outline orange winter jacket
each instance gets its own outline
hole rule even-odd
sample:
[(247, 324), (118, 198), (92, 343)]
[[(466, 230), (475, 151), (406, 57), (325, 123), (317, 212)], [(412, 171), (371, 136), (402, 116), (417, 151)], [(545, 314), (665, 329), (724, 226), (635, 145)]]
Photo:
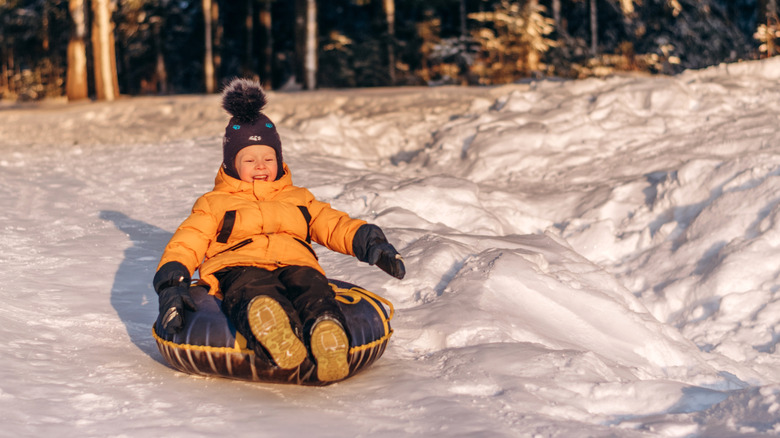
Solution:
[(328, 203), (317, 201), (309, 190), (292, 185), (291, 173), (284, 163), (284, 176), (277, 181), (248, 183), (228, 176), (220, 169), (215, 180), (215, 187), (196, 201), (189, 216), (179, 227), (165, 248), (158, 269), (167, 262), (176, 261), (187, 267), (191, 275), (199, 269), (201, 279), (209, 285), (212, 295), (218, 291), (218, 282), (213, 274), (221, 269), (232, 266), (253, 266), (272, 270), (282, 266), (299, 265), (312, 267), (324, 273), (311, 246), (311, 240), (338, 252), (353, 256), (352, 241), (357, 229), (367, 222), (351, 218), (346, 213), (333, 209)]

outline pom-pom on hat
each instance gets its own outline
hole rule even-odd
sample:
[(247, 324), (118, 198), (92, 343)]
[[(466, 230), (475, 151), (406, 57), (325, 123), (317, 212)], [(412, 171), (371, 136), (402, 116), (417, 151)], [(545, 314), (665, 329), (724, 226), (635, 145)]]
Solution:
[(281, 142), (274, 123), (267, 116), (261, 112), (267, 103), (267, 98), (261, 86), (257, 81), (237, 78), (232, 80), (222, 92), (222, 107), (232, 116), (226, 128), (223, 144), (223, 167), (228, 175), (240, 180), (235, 164), (236, 155), (242, 148), (253, 145), (267, 145), (275, 150), (278, 167), (277, 174), (277, 180), (284, 175)]

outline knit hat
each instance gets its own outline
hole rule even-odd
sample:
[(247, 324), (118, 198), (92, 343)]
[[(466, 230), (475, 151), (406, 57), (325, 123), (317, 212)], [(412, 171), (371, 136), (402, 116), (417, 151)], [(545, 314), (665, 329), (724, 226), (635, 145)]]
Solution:
[(223, 143), (223, 167), (227, 175), (240, 180), (235, 164), (235, 160), (239, 151), (245, 147), (253, 145), (265, 145), (274, 149), (278, 165), (277, 174), (277, 180), (284, 175), (281, 142), (274, 123), (261, 111), (267, 103), (267, 98), (260, 84), (253, 80), (237, 78), (231, 81), (224, 90), (222, 94), (222, 107), (232, 116), (226, 128)]

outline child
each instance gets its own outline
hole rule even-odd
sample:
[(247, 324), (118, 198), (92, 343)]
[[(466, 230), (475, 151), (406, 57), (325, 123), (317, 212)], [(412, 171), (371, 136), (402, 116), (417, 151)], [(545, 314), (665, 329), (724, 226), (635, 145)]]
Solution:
[(153, 280), (154, 287), (159, 296), (159, 310), (163, 315), (161, 328), (172, 333), (183, 328), (183, 308), (196, 309), (188, 290), (192, 274), (199, 269), (201, 280), (223, 295), (222, 310), (259, 357), (283, 369), (297, 368), (310, 354), (317, 366), (317, 376), (322, 382), (344, 379), (349, 371), (347, 356), (349, 346), (344, 319), (311, 244), (312, 240), (332, 250), (354, 256), (400, 279), (406, 274), (403, 260), (378, 227), (353, 218), (317, 200), (307, 189), (293, 186), (290, 171), (282, 158), (281, 140), (272, 121), (262, 111), (267, 101), (259, 83), (243, 79), (234, 79), (223, 92), (222, 105), (232, 116), (227, 126), (223, 142), (223, 162), (215, 180), (215, 188), (195, 201), (191, 214), (179, 227), (166, 247)]

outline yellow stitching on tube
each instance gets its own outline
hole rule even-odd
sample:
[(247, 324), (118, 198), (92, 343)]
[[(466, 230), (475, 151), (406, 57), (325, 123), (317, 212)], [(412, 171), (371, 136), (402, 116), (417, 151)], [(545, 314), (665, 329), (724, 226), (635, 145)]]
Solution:
[(153, 328), (152, 330), (153, 336), (157, 342), (161, 343), (164, 345), (177, 349), (191, 350), (198, 351), (218, 353), (246, 353), (251, 350), (241, 350), (229, 347), (215, 347), (199, 345), (177, 343), (163, 339), (158, 336)]
[(349, 353), (353, 354), (360, 351), (372, 349), (381, 344), (387, 342), (394, 332), (391, 329), (386, 335), (379, 339), (370, 343), (350, 348)]
[[(359, 299), (354, 302), (348, 302), (345, 300), (339, 300), (339, 295), (343, 294), (352, 298), (356, 297), (355, 291), (366, 296), (377, 300), (385, 305), (389, 308), (389, 315), (387, 319), (388, 321), (393, 319), (394, 313), (394, 305), (388, 300), (372, 292), (357, 286), (347, 289), (341, 288), (332, 283), (328, 283), (337, 295), (336, 299), (346, 304), (354, 304), (360, 301)], [(379, 313), (383, 316), (384, 312)], [(359, 294), (357, 297), (362, 298)]]

